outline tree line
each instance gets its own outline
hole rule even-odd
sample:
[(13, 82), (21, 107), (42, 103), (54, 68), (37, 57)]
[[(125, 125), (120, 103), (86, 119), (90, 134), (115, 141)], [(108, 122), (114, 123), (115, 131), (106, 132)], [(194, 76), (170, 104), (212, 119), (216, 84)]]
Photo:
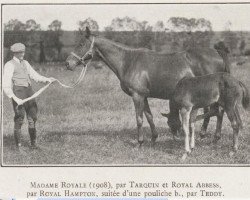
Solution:
[[(129, 17), (125, 16), (127, 17), (121, 18), (117, 17), (112, 20), (110, 25), (104, 27), (104, 31), (152, 31), (156, 32), (175, 31), (173, 32), (182, 31), (212, 31), (212, 25), (210, 21), (203, 18), (190, 18), (190, 19), (182, 17), (172, 17), (166, 21), (166, 23), (160, 20), (153, 25), (150, 24), (146, 21), (139, 21), (134, 18)], [(4, 31), (41, 31), (41, 25), (37, 23), (34, 19), (30, 19), (25, 22), (22, 22), (17, 19), (12, 19), (5, 23), (4, 24)], [(88, 19), (78, 21), (76, 30), (80, 29), (83, 30), (88, 26), (92, 31), (100, 31), (99, 28), (98, 22), (91, 18), (86, 18)], [(47, 30), (55, 31), (62, 30), (62, 22), (56, 19), (54, 20), (48, 25)]]
[[(87, 25), (92, 31), (97, 32), (105, 37), (130, 46), (139, 47), (143, 47), (158, 51), (168, 51), (165, 49), (171, 49), (171, 51), (177, 51), (196, 46), (202, 47), (209, 46), (212, 38), (214, 35), (211, 22), (203, 18), (196, 18), (172, 17), (165, 22), (161, 21), (157, 21), (153, 26), (146, 21), (139, 21), (134, 18), (127, 17), (121, 18), (117, 17), (112, 20), (110, 24), (103, 29), (105, 30), (100, 32), (98, 22), (91, 18), (78, 21), (78, 26), (74, 32), (75, 42), (70, 45), (74, 46), (78, 39), (77, 31), (78, 29), (85, 30)], [(6, 48), (18, 41), (23, 41), (31, 50), (30, 55), (34, 49), (38, 49), (40, 58), (35, 61), (45, 62), (48, 56), (53, 57), (48, 60), (63, 60), (66, 55), (62, 55), (62, 49), (66, 48), (64, 43), (61, 39), (64, 32), (62, 28), (62, 22), (58, 20), (54, 20), (48, 25), (47, 30), (42, 30), (41, 25), (32, 19), (22, 22), (16, 19), (13, 19), (4, 24), (4, 45)], [(244, 40), (238, 37), (236, 33), (230, 30), (231, 21), (222, 33), (223, 38), (226, 44), (232, 49), (240, 48), (240, 52), (243, 54), (246, 45)]]

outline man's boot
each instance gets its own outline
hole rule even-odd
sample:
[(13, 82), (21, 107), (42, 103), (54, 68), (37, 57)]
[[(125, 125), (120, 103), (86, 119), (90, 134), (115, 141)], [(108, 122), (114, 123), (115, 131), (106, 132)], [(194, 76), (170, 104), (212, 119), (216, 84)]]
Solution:
[(16, 147), (19, 151), (19, 147), (21, 147), (21, 141), (20, 143), (21, 135), (21, 129), (14, 129), (14, 136)]
[(31, 148), (34, 149), (38, 149), (38, 147), (36, 143), (36, 129), (34, 128), (29, 128), (29, 132), (31, 144)]

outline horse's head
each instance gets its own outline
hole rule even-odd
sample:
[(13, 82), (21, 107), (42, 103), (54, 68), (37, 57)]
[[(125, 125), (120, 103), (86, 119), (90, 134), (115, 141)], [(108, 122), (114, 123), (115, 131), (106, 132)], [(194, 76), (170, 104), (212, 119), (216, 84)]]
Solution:
[(81, 64), (86, 64), (89, 60), (93, 58), (94, 54), (94, 36), (92, 36), (88, 27), (86, 27), (86, 30), (84, 34), (82, 30), (78, 30), (80, 31), (80, 40), (72, 53), (67, 57), (66, 62), (66, 66), (68, 70), (72, 70), (73, 71), (76, 67), (77, 66)]
[(217, 43), (214, 45), (214, 48), (219, 52), (223, 52), (229, 54), (227, 53), (231, 53), (230, 52), (228, 48), (224, 43), (224, 42), (221, 41)]

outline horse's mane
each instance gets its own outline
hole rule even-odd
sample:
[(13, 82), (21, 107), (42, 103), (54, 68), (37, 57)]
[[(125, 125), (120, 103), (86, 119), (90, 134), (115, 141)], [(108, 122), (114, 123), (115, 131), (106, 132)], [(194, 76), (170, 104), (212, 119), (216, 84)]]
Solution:
[(106, 41), (119, 48), (122, 49), (130, 51), (144, 51), (142, 50), (147, 51), (154, 51), (146, 48), (137, 48), (131, 47), (121, 43), (113, 41), (114, 40), (107, 39), (102, 37), (98, 37), (98, 38)]
[(101, 37), (98, 37), (98, 38), (108, 42), (120, 49), (123, 50), (129, 51), (132, 52), (142, 52), (156, 54), (166, 56), (170, 56), (175, 55), (186, 52), (186, 51), (175, 52), (167, 53), (156, 52), (156, 51), (146, 48), (134, 48), (118, 42), (116, 42), (112, 40)]

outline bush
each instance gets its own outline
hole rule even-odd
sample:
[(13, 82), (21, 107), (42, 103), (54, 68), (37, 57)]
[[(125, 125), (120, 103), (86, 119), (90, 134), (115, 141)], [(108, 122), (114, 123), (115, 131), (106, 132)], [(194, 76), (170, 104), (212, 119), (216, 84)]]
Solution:
[(246, 49), (244, 53), (245, 56), (250, 56), (250, 49)]

